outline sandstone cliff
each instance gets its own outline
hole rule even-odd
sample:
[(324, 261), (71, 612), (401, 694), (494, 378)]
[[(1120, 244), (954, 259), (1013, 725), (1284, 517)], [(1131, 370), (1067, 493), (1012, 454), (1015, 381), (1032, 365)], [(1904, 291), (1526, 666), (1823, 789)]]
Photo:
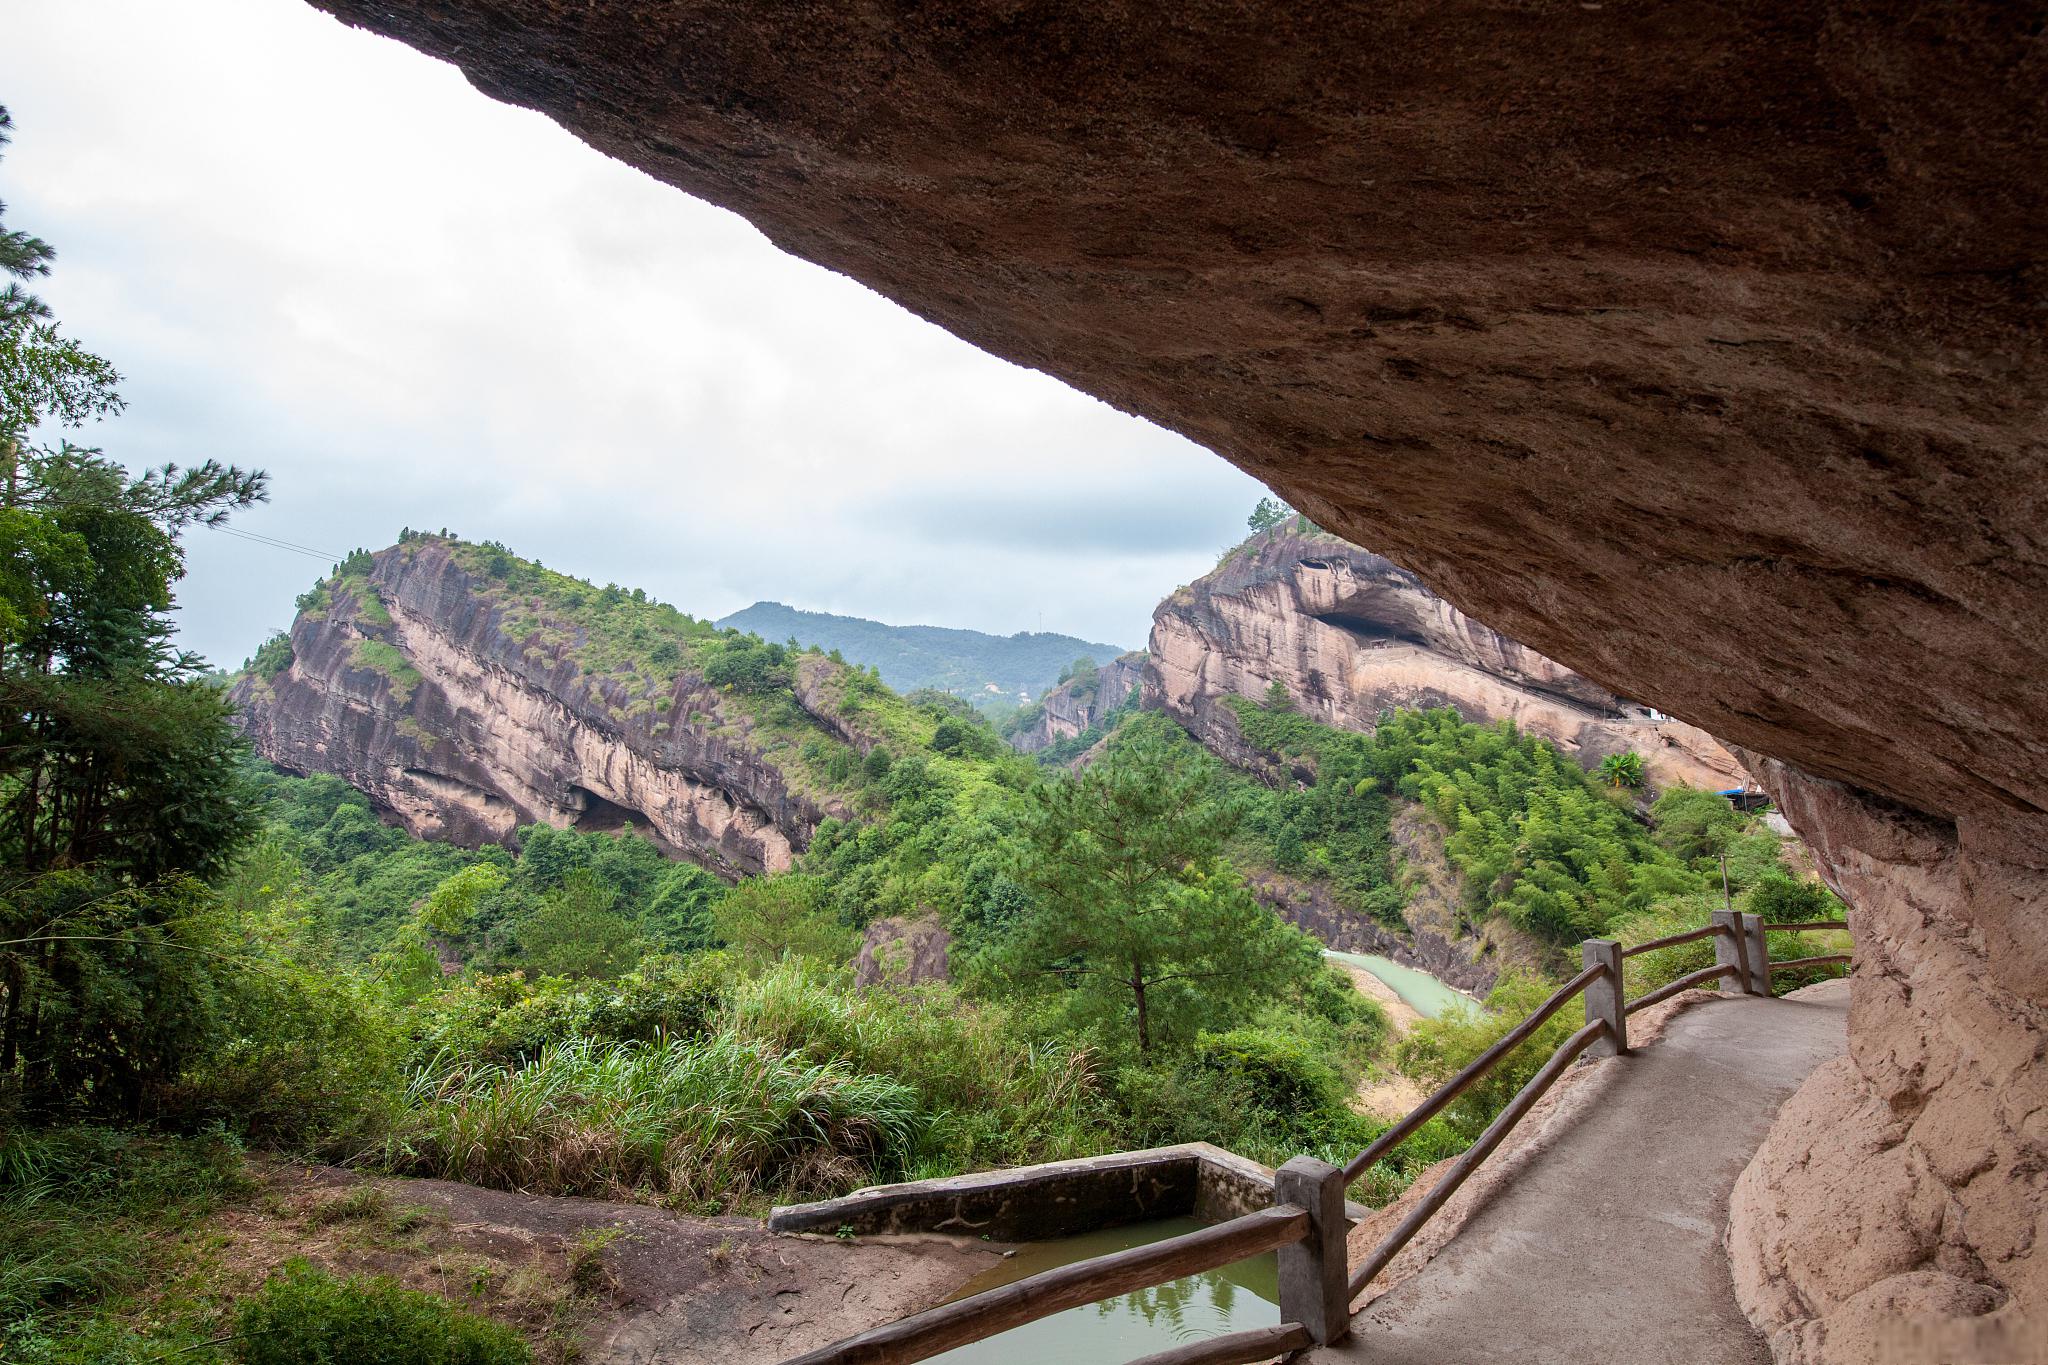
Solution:
[[(425, 537), (377, 553), (365, 571), (343, 574), (323, 588), (292, 625), (290, 665), (270, 678), (246, 676), (233, 688), (242, 723), (262, 757), (290, 771), (338, 774), (416, 835), (470, 845), (510, 841), (517, 826), (537, 822), (592, 828), (637, 827), (673, 851), (728, 876), (786, 868), (826, 814), (841, 813), (829, 792), (804, 789), (770, 753), (774, 740), (748, 708), (686, 666), (644, 674), (588, 670), (589, 630), (542, 599), (515, 593), (475, 565), (476, 548)], [(820, 657), (800, 659), (795, 691), (820, 728), (842, 743), (858, 737), (819, 697), (835, 669)]]
[(1010, 744), (1021, 752), (1036, 753), (1098, 726), (1142, 687), (1148, 657), (1141, 651), (1129, 653), (1099, 667), (1095, 675), (1069, 679), (1048, 690), (1008, 736)]
[(1155, 613), (1144, 677), (1145, 705), (1165, 709), (1211, 750), (1242, 767), (1259, 767), (1264, 760), (1245, 744), (1226, 698), (1261, 698), (1278, 681), (1305, 715), (1331, 726), (1369, 730), (1386, 709), (1450, 706), (1478, 724), (1509, 719), (1525, 731), (1550, 740), (1589, 768), (1609, 754), (1638, 751), (1654, 787), (1682, 783), (1716, 790), (1744, 784), (1743, 768), (1714, 738), (1683, 722), (1661, 717), (1469, 618), (1392, 562), (1331, 536), (1289, 525), (1254, 536), (1209, 574), (1165, 600)]

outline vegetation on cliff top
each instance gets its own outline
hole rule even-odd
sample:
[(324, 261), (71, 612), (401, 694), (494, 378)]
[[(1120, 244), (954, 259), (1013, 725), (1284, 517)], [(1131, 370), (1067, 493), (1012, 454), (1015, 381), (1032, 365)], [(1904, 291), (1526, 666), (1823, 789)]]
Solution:
[[(518, 659), (544, 676), (570, 664), (586, 705), (621, 724), (642, 724), (653, 741), (689, 729), (752, 748), (768, 760), (792, 791), (822, 805), (872, 815), (888, 800), (880, 781), (893, 759), (921, 755), (950, 775), (1016, 784), (1025, 779), (993, 772), (1015, 762), (959, 701), (931, 691), (901, 696), (881, 682), (878, 673), (817, 649), (777, 643), (695, 618), (638, 590), (590, 583), (520, 557), (502, 545), (407, 529), (392, 549), (354, 552), (299, 600), (302, 612), (315, 620), (343, 622), (366, 637), (354, 646), (351, 662), (389, 677), (395, 702), (403, 708), (420, 676), (393, 641), (387, 585), (377, 566), (392, 556), (409, 559), (432, 545), (444, 550), (464, 573), (470, 593), (497, 611), (497, 628), (518, 647)], [(289, 641), (270, 641), (243, 666), (245, 675), (268, 679), (290, 663)]]

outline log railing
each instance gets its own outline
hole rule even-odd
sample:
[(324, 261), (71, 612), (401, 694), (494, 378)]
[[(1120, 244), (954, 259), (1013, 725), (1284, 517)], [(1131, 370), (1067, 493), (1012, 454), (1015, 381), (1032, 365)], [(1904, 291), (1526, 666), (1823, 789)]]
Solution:
[[(1273, 1207), (1174, 1238), (1059, 1267), (877, 1328), (794, 1359), (786, 1365), (905, 1365), (1075, 1307), (1208, 1271), (1269, 1250), (1279, 1253), (1281, 1324), (1194, 1342), (1146, 1357), (1131, 1365), (1239, 1365), (1341, 1339), (1349, 1331), (1350, 1305), (1437, 1213), (1580, 1055), (1627, 1054), (1629, 1016), (1689, 989), (1732, 981), (1738, 993), (1768, 996), (1772, 971), (1849, 961), (1843, 954), (1770, 962), (1764, 933), (1847, 928), (1842, 922), (1768, 923), (1733, 910), (1715, 912), (1709, 926), (1626, 948), (1610, 940), (1587, 940), (1582, 946), (1584, 969), (1342, 1168), (1299, 1156), (1276, 1172)], [(1345, 1205), (1346, 1187), (1502, 1063), (1575, 997), (1583, 997), (1585, 1023), (1559, 1045), (1474, 1142), (1347, 1276)], [(1626, 999), (1623, 972), (1628, 957), (1712, 938), (1717, 961), (1632, 1000)]]
[(1764, 936), (1768, 932), (1792, 933), (1828, 930), (1846, 930), (1848, 925), (1842, 920), (1764, 923), (1751, 918), (1755, 925), (1754, 939), (1765, 987), (1760, 993), (1769, 994), (1768, 982), (1771, 972), (1848, 963), (1851, 959), (1849, 954), (1831, 954), (1790, 959), (1774, 963), (1770, 959)]

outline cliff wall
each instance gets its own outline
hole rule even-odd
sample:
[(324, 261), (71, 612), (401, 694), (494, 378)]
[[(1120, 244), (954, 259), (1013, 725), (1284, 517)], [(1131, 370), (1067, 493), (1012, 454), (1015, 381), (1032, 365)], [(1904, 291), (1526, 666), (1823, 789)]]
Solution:
[(419, 540), (377, 553), (366, 577), (344, 578), (318, 608), (302, 611), (291, 629), (292, 664), (268, 680), (245, 676), (232, 693), (245, 729), (262, 757), (292, 772), (333, 772), (357, 788), (415, 835), (470, 845), (510, 841), (521, 824), (615, 828), (629, 821), (673, 850), (727, 876), (786, 868), (832, 805), (800, 794), (751, 741), (751, 719), (695, 673), (680, 671), (653, 706), (622, 681), (586, 672), (579, 659), (580, 631), (571, 621), (527, 617), (517, 635), (506, 628), (507, 605), (441, 541)]
[(1102, 724), (1105, 718), (1142, 687), (1147, 656), (1141, 651), (1127, 654), (1100, 666), (1093, 678), (1069, 679), (1048, 690), (1039, 700), (1037, 713), (1008, 736), (1010, 744), (1023, 753), (1036, 753)]
[(1477, 724), (1505, 719), (1554, 743), (1590, 768), (1608, 754), (1640, 752), (1652, 786), (1680, 783), (1717, 790), (1744, 784), (1746, 777), (1733, 755), (1697, 728), (1656, 714), (1469, 618), (1396, 564), (1331, 536), (1284, 527), (1254, 536), (1205, 577), (1167, 599), (1155, 612), (1145, 670), (1145, 705), (1164, 709), (1213, 751), (1244, 767), (1264, 766), (1243, 740), (1226, 698), (1262, 699), (1277, 681), (1304, 714), (1330, 726), (1369, 730), (1385, 709), (1451, 706)]

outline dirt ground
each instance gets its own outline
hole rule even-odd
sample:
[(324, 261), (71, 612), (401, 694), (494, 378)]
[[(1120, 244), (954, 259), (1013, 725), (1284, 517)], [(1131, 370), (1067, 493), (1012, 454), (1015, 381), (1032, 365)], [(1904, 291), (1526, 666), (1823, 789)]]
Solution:
[[(1363, 1080), (1352, 1100), (1352, 1106), (1360, 1112), (1389, 1121), (1398, 1120), (1426, 1098), (1426, 1092), (1414, 1081), (1383, 1064)], [(1381, 1006), (1388, 1018), (1396, 1040), (1408, 1033), (1421, 1016), (1381, 980), (1361, 967), (1333, 960), (1333, 964), (1346, 973), (1360, 992)]]
[(382, 1273), (514, 1326), (534, 1342), (540, 1361), (769, 1364), (938, 1302), (1008, 1249), (1002, 1245), (936, 1237), (835, 1239), (770, 1235), (754, 1218), (686, 1216), (644, 1206), (590, 1199), (529, 1196), (431, 1180), (370, 1179), (332, 1168), (279, 1164), (259, 1168), (257, 1193), (212, 1217), (197, 1238), (202, 1274), (227, 1297), (252, 1292), (283, 1260), (300, 1255), (336, 1273)]

